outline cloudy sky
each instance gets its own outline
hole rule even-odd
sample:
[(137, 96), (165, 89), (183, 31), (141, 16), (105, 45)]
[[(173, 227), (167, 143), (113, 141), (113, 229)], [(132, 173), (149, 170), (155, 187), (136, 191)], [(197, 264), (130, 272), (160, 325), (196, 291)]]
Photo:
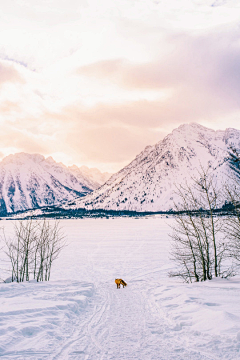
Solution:
[(148, 145), (156, 143), (172, 130), (183, 123), (196, 122), (215, 129), (230, 127), (240, 128), (240, 0), (10, 0), (0, 0), (1, 9), (0, 18), (0, 159), (9, 154), (19, 152), (40, 153), (67, 164), (95, 166), (101, 170), (114, 172), (127, 164)]

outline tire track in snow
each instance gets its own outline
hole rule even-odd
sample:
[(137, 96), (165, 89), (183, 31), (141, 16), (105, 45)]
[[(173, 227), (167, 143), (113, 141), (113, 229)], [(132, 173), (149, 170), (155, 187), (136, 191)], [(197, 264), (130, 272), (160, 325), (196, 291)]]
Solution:
[[(72, 327), (72, 332), (71, 334), (69, 333), (67, 338), (63, 343), (60, 348), (56, 351), (54, 355), (48, 357), (48, 359), (54, 360), (63, 359), (67, 359), (72, 346), (77, 342), (81, 341), (81, 349), (84, 349), (80, 351), (78, 351), (79, 354), (84, 352), (86, 345), (83, 344), (86, 342), (81, 340), (84, 338), (83, 330), (87, 325), (89, 321), (89, 317), (92, 312), (92, 308), (90, 303), (88, 306), (87, 310), (85, 314), (81, 311), (81, 307), (79, 308), (81, 316), (83, 317), (78, 317), (80, 316), (76, 314), (76, 319), (75, 323), (71, 325)], [(71, 340), (68, 339), (71, 337)]]
[[(66, 341), (59, 351), (55, 355), (52, 360), (71, 358), (76, 359), (82, 358), (87, 360), (89, 357), (89, 351), (94, 353), (100, 359), (101, 354), (102, 350), (101, 342), (98, 338), (97, 334), (98, 324), (101, 324), (101, 320), (109, 307), (109, 292), (99, 290), (105, 286), (103, 285), (99, 285), (97, 282), (94, 287), (95, 289), (95, 294), (92, 300), (95, 304), (89, 312), (89, 314), (84, 322), (80, 321), (75, 327), (72, 337), (71, 341)], [(93, 279), (97, 279), (96, 272), (96, 268), (94, 262), (94, 258), (99, 252), (101, 243), (105, 240), (101, 240), (95, 250), (88, 255), (89, 273)], [(78, 349), (74, 351), (73, 348), (78, 348)], [(80, 345), (81, 350), (79, 350)]]
[[(140, 345), (143, 341), (143, 337), (141, 329), (145, 327), (139, 315), (139, 306), (137, 306), (131, 302), (130, 307), (127, 291), (122, 289), (121, 290), (110, 287), (102, 293), (107, 293), (108, 303), (101, 315), (94, 318), (90, 325), (91, 325), (91, 330), (94, 335), (94, 344), (100, 345), (99, 346), (100, 353), (98, 355), (99, 359), (121, 359), (130, 358), (128, 352), (130, 350), (123, 346), (130, 340), (131, 342), (131, 346), (134, 347), (134, 352), (140, 348)], [(88, 359), (96, 359), (96, 353), (92, 347)], [(132, 331), (134, 326), (135, 331)]]
[(106, 317), (106, 312), (110, 309), (109, 293), (105, 291), (103, 299), (102, 304), (98, 305), (98, 309), (96, 305), (94, 313), (87, 326), (87, 330), (92, 342), (98, 350), (98, 353), (100, 350), (100, 354), (103, 350), (103, 348), (101, 338), (99, 338), (99, 331), (100, 333), (99, 327), (101, 327), (103, 322), (104, 317)]

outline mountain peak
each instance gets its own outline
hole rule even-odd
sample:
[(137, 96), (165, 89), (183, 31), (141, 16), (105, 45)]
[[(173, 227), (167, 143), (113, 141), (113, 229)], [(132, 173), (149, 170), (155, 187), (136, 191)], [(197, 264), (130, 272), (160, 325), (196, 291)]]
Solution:
[(46, 162), (47, 161), (50, 163), (56, 163), (52, 156), (50, 156), (46, 158)]
[(96, 187), (92, 186), (92, 182), (86, 177), (76, 177), (67, 167), (61, 163), (56, 163), (52, 157), (46, 158), (39, 154), (28, 154), (23, 152), (5, 157), (0, 163), (0, 213), (12, 212), (36, 208), (48, 205), (56, 205), (67, 201), (71, 201), (79, 197), (83, 196), (92, 191)]
[(191, 132), (195, 133), (200, 131), (201, 132), (211, 132), (211, 133), (215, 132), (214, 130), (206, 127), (200, 124), (192, 122), (193, 123), (189, 123), (181, 124), (178, 128), (174, 129), (172, 133), (179, 132)]
[(32, 161), (36, 163), (39, 163), (45, 160), (45, 158), (43, 155), (37, 154), (30, 154), (22, 152), (19, 153), (11, 154), (5, 157), (2, 161), (2, 163), (6, 164), (9, 163), (22, 164), (28, 161)]
[(195, 123), (181, 125), (157, 144), (150, 147), (146, 147), (131, 163), (114, 175), (99, 189), (88, 195), (77, 203), (76, 207), (91, 209), (146, 211), (168, 211), (174, 208), (174, 204), (180, 201), (176, 194), (176, 189), (175, 185), (187, 183), (191, 186), (192, 176), (199, 176), (198, 169), (201, 164), (205, 168), (211, 166), (212, 171), (220, 189), (227, 180), (226, 175), (230, 169), (226, 160), (230, 144), (237, 148), (240, 148), (240, 131), (234, 129), (218, 130), (216, 131)]

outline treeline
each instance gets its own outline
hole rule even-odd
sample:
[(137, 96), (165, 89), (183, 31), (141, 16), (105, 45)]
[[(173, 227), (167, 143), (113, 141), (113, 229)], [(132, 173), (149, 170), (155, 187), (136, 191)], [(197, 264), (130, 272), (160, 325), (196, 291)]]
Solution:
[[(177, 212), (175, 219), (175, 223), (172, 227), (172, 240), (171, 259), (176, 263), (176, 270), (169, 273), (169, 277), (180, 277), (186, 282), (211, 280), (214, 277), (218, 277), (227, 278), (235, 275), (238, 271), (240, 263), (240, 157), (236, 150), (231, 149), (228, 160), (232, 171), (228, 183), (223, 186), (220, 193), (216, 185), (216, 179), (210, 167), (205, 169), (200, 165), (198, 176), (194, 178), (191, 187), (187, 184), (176, 187), (176, 194), (180, 200), (175, 206)], [(231, 204), (231, 211), (223, 216), (217, 216), (217, 210), (222, 199), (225, 199), (227, 203)]]

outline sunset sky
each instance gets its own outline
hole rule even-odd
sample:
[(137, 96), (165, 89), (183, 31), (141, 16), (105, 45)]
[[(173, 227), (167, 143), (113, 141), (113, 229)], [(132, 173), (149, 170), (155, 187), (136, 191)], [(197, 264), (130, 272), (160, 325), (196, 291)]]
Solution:
[(105, 171), (115, 172), (127, 164), (148, 145), (153, 145), (182, 123), (196, 122), (214, 129), (224, 129), (228, 127), (240, 128), (240, 0), (14, 0), (10, 1), (0, 0), (1, 7), (0, 20), (0, 116), (1, 127), (0, 138), (0, 159), (9, 154), (19, 152), (39, 153), (69, 165), (85, 165)]

